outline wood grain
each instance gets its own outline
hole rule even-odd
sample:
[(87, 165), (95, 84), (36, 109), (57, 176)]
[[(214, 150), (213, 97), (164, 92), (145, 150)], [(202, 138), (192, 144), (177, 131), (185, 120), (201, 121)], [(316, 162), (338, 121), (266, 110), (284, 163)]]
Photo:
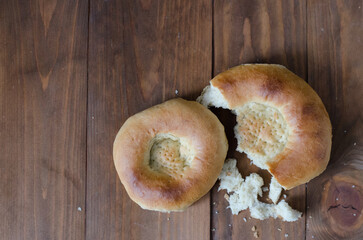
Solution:
[(182, 213), (167, 214), (143, 210), (129, 199), (116, 173), (112, 157), (112, 145), (117, 132), (125, 120), (130, 116), (146, 108), (178, 96), (194, 100), (211, 77), (212, 42), (212, 10), (211, 1), (101, 1), (91, 0), (90, 7), (89, 67), (88, 118), (87, 203), (87, 239), (210, 239), (210, 215), (209, 194)]
[(307, 29), (308, 33), (308, 70), (309, 82), (322, 98), (332, 121), (333, 129), (333, 144), (329, 170), (308, 185), (307, 200), (309, 207), (307, 213), (307, 238), (328, 239), (363, 239), (362, 225), (363, 219), (361, 208), (363, 196), (362, 176), (363, 164), (363, 124), (362, 120), (363, 104), (362, 100), (363, 86), (361, 79), (363, 74), (361, 53), (363, 30), (362, 26), (363, 18), (362, 1), (308, 1)]
[[(363, 239), (363, 178), (363, 132), (362, 69), (363, 1), (324, 0), (320, 1), (258, 0), (170, 1), (132, 0), (65, 0), (0, 1), (0, 239), (230, 239), (253, 239), (252, 225), (256, 227), (261, 239), (290, 239)], [(183, 213), (160, 213), (143, 210), (130, 200), (116, 173), (112, 157), (112, 144), (118, 130), (128, 117), (146, 108), (178, 96), (192, 100), (198, 96), (211, 77), (235, 65), (254, 62), (283, 64), (303, 78), (315, 89), (324, 102), (333, 124), (333, 144), (330, 164), (326, 172), (308, 184), (287, 192), (287, 200), (294, 208), (303, 212), (303, 218), (296, 222), (288, 223), (271, 219), (263, 221), (249, 219), (249, 211), (243, 211), (237, 216), (232, 216), (223, 195), (215, 186), (211, 192)], [(213, 109), (225, 126), (230, 145), (228, 156), (239, 159), (238, 166), (244, 178), (252, 172), (257, 172), (264, 177), (266, 187), (269, 183), (269, 174), (250, 164), (245, 155), (235, 152), (236, 142), (233, 135), (234, 117), (228, 110)]]
[[(245, 63), (274, 63), (283, 64), (303, 78), (306, 79), (306, 30), (305, 25), (306, 7), (303, 1), (226, 1), (216, 0), (214, 4), (214, 69), (213, 76), (233, 66)], [(212, 221), (213, 239), (253, 239), (252, 227), (256, 226), (260, 239), (283, 239), (287, 233), (290, 239), (305, 239), (305, 214), (298, 222), (288, 223), (279, 220), (270, 219), (262, 221), (250, 219), (248, 210), (242, 212), (236, 216), (232, 216), (230, 210), (226, 209), (227, 203), (223, 196), (225, 192), (217, 192), (217, 185), (212, 192)], [(244, 178), (252, 172), (257, 172), (264, 177), (267, 187), (271, 178), (268, 173), (250, 165), (246, 156), (235, 152), (236, 144), (233, 134), (233, 127), (235, 123), (234, 116), (225, 111), (217, 110), (217, 114), (226, 127), (227, 135), (230, 144), (229, 157), (238, 158), (238, 166)], [(305, 187), (304, 185), (287, 192), (287, 202), (300, 211), (305, 212)], [(246, 223), (242, 218), (246, 218)]]
[[(87, 59), (87, 1), (24, 1), (16, 0), (14, 1), (0, 1), (0, 143), (1, 147), (0, 162), (0, 239), (84, 239), (85, 225), (85, 187), (86, 141)], [(80, 207), (81, 211), (76, 210)]]

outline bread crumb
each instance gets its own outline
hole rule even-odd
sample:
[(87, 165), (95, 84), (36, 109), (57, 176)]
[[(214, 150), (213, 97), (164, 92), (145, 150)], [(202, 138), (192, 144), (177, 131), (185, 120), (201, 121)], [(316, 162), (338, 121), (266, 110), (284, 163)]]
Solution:
[(214, 228), (212, 228), (211, 231), (213, 231), (213, 232), (217, 230)]
[[(280, 197), (282, 189), (282, 187), (273, 176), (271, 179), (270, 188), (269, 197), (272, 201), (272, 202), (276, 204), (278, 201)], [(285, 193), (284, 196), (286, 196)]]
[(177, 89), (175, 91), (176, 96), (177, 94), (178, 96), (178, 92), (179, 93)]
[(245, 217), (243, 218), (244, 222), (247, 222), (247, 219)]
[(82, 208), (80, 207), (77, 208), (78, 211), (82, 211)]
[(277, 228), (278, 231), (282, 231), (282, 229), (281, 228)]
[(356, 216), (355, 212), (354, 214), (353, 212), (353, 216)]
[(227, 225), (230, 227), (233, 225), (229, 224)]
[(283, 194), (283, 198), (285, 198), (286, 200), (287, 195), (285, 194)]
[(222, 170), (218, 178), (221, 180), (220, 183), (218, 190), (219, 191), (222, 189), (226, 189), (228, 193), (236, 191), (243, 182), (244, 181), (238, 170), (236, 166), (237, 162), (238, 161), (234, 160), (227, 159), (223, 166)]
[(229, 199), (229, 195), (227, 194), (225, 194), (224, 197), (228, 202)]
[(254, 232), (253, 236), (256, 238), (258, 238), (259, 237), (258, 232)]
[(286, 239), (288, 236), (287, 232), (284, 236), (285, 236)]
[(314, 235), (312, 235), (312, 239), (314, 239)]
[(168, 217), (167, 220), (168, 222), (170, 219), (170, 217)]
[(250, 229), (253, 231), (256, 231), (256, 226), (254, 226)]
[(214, 213), (218, 214), (220, 212), (217, 211)]
[(310, 219), (312, 219), (312, 216), (309, 216)]
[(213, 202), (213, 205), (216, 205), (216, 202)]
[[(258, 219), (263, 220), (271, 217), (275, 218), (280, 217), (285, 221), (293, 222), (297, 220), (301, 217), (302, 213), (293, 209), (283, 200), (276, 204), (268, 204), (259, 201), (257, 197), (262, 195), (263, 180), (257, 173), (253, 173), (243, 179), (236, 166), (237, 161), (234, 159), (227, 159), (224, 165), (221, 173), (219, 177), (220, 181), (220, 185), (218, 190), (226, 189), (228, 193), (233, 192), (229, 197), (229, 207), (232, 213), (236, 215), (241, 211), (249, 208), (252, 217)], [(230, 177), (225, 173), (231, 172)]]
[(355, 188), (355, 185), (352, 185), (352, 188)]
[(262, 190), (263, 192), (267, 192), (269, 190), (268, 187), (263, 187)]
[(338, 199), (340, 198), (336, 198), (336, 201), (340, 200)]
[(355, 141), (353, 145), (356, 146), (357, 143)]

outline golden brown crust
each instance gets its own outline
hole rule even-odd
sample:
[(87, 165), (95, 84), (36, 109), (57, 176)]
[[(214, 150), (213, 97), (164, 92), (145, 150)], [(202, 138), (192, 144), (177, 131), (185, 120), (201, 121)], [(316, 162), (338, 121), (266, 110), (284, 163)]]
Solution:
[(331, 124), (326, 110), (321, 100), (314, 90), (303, 80), (281, 65), (257, 64), (240, 65), (218, 75), (211, 81), (211, 85), (218, 88), (228, 103), (230, 109), (236, 109), (249, 102), (261, 103), (279, 110), (285, 119), (289, 130), (288, 142), (282, 152), (276, 156), (274, 162), (268, 164), (268, 170), (284, 188), (289, 189), (306, 182), (320, 174), (326, 167), (330, 158), (331, 142)]
[[(181, 99), (174, 99), (150, 108), (131, 117), (124, 123), (115, 139), (113, 153), (115, 166), (122, 183), (131, 198), (144, 209), (163, 211), (176, 211), (183, 210), (208, 192), (215, 183), (222, 168), (227, 151), (228, 145), (223, 126), (212, 112), (198, 103)], [(188, 146), (193, 150), (195, 154), (190, 166), (184, 173), (184, 178), (174, 178), (151, 169), (148, 163), (150, 156), (151, 141), (158, 134), (170, 134), (186, 141)]]

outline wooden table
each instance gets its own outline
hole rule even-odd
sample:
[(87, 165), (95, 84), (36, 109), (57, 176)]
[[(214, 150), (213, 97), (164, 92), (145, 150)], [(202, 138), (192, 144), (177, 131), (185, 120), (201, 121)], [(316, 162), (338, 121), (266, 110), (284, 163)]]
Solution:
[[(363, 2), (359, 0), (256, 1), (246, 0), (159, 1), (73, 0), (1, 0), (0, 5), (0, 194), (0, 239), (226, 239), (254, 239), (251, 227), (256, 226), (260, 239), (323, 239), (363, 239), (362, 221), (363, 191), (362, 178), (363, 170), (363, 60), (362, 56), (363, 18)], [(304, 214), (298, 222), (288, 223), (272, 219), (261, 221), (249, 219), (249, 211), (244, 211), (237, 216), (232, 216), (223, 197), (224, 192), (217, 192), (217, 187), (183, 213), (160, 213), (143, 210), (130, 200), (117, 176), (112, 159), (112, 146), (116, 133), (128, 117), (144, 109), (175, 97), (195, 99), (213, 76), (237, 64), (250, 63), (281, 63), (303, 78), (316, 90), (328, 110), (333, 126), (333, 144), (329, 169), (322, 175), (305, 186), (300, 186), (286, 193), (288, 202)], [(214, 110), (226, 127), (231, 146), (228, 156), (239, 158), (239, 166), (244, 177), (255, 170), (268, 178), (266, 173), (248, 164), (249, 160), (243, 155), (234, 152), (233, 117), (226, 111)]]

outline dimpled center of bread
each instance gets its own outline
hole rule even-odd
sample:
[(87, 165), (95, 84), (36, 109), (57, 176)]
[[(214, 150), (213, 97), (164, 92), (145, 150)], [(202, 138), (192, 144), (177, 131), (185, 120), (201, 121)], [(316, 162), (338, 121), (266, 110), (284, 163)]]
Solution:
[(289, 133), (288, 132), (288, 128), (284, 118), (278, 109), (260, 103), (250, 102), (240, 108), (236, 109), (237, 117), (237, 124), (235, 130), (238, 142), (237, 150), (241, 152), (245, 152), (251, 160), (253, 160), (254, 164), (263, 169), (267, 169), (266, 163), (272, 161), (275, 156), (283, 150), (287, 142)]
[(190, 166), (191, 159), (191, 155), (189, 149), (185, 145), (181, 143), (180, 139), (168, 134), (164, 134), (162, 135), (158, 135), (153, 139), (153, 143), (150, 152), (150, 158), (149, 165), (151, 169), (157, 172), (166, 174), (174, 178), (183, 177), (183, 173), (186, 168)]

